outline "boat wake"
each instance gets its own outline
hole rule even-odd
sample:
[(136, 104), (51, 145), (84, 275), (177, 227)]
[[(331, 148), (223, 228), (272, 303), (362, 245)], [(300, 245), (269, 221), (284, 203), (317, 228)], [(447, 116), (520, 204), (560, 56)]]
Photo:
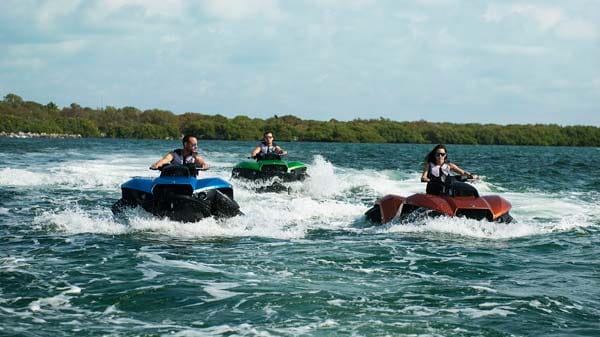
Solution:
[[(343, 230), (360, 232), (421, 233), (429, 235), (438, 233), (489, 239), (505, 239), (600, 227), (600, 211), (597, 206), (598, 193), (573, 193), (514, 192), (488, 181), (484, 177), (475, 184), (482, 194), (500, 194), (514, 205), (511, 212), (516, 223), (500, 224), (457, 218), (440, 217), (372, 227), (366, 221), (363, 214), (377, 198), (390, 193), (407, 195), (423, 191), (426, 186), (419, 182), (420, 172), (414, 171), (359, 169), (335, 165), (317, 154), (308, 165), (309, 178), (302, 182), (291, 182), (289, 190), (283, 193), (256, 193), (254, 185), (230, 179), (235, 157), (222, 158), (221, 162), (214, 163), (210, 171), (201, 173), (231, 181), (236, 198), (244, 215), (220, 220), (208, 218), (192, 223), (182, 223), (155, 217), (140, 209), (128, 210), (125, 220), (114, 219), (109, 206), (119, 198), (119, 184), (132, 176), (153, 176), (144, 163), (152, 162), (154, 157), (130, 159), (126, 158), (99, 158), (84, 162), (63, 162), (53, 168), (35, 167), (24, 169), (5, 168), (0, 170), (0, 187), (13, 190), (26, 189), (35, 191), (32, 203), (42, 199), (52, 199), (35, 210), (33, 224), (47, 229), (73, 233), (99, 233), (116, 235), (143, 232), (187, 238), (238, 237), (253, 236), (285, 240), (303, 238), (312, 230)], [(1, 210), (5, 213), (16, 212), (17, 203), (7, 202)]]

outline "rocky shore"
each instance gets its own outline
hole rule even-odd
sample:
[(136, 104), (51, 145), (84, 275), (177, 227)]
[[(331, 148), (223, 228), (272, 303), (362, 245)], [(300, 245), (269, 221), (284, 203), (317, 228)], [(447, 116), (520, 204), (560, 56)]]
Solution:
[(19, 138), (82, 138), (81, 134), (70, 134), (48, 133), (42, 133), (22, 132), (0, 132), (0, 137)]

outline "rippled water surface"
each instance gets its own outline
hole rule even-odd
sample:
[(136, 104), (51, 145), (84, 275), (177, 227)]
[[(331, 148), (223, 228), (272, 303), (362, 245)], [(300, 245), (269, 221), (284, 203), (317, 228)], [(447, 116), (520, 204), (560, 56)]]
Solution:
[[(362, 217), (376, 198), (389, 193), (407, 195), (425, 190), (419, 181), (422, 159), (432, 145), (281, 143), (290, 153), (289, 159), (304, 161), (309, 167), (309, 180), (292, 185), (289, 193), (255, 193), (252, 184), (233, 181), (235, 196), (245, 215), (225, 220), (205, 219), (196, 223), (180, 223), (154, 217), (138, 209), (128, 214), (126, 221), (114, 219), (109, 207), (120, 197), (120, 184), (135, 175), (155, 176), (148, 166), (178, 145), (178, 141), (19, 139), (0, 138), (0, 336), (483, 336), (600, 336), (600, 148), (473, 146), (449, 146), (450, 160), (482, 177), (475, 185), (483, 195), (498, 194), (512, 202), (515, 224), (494, 224), (465, 219), (439, 218), (407, 224), (394, 223), (373, 228)], [(247, 156), (254, 142), (200, 141), (201, 153), (213, 167), (202, 176), (216, 176), (229, 180), (232, 167)]]

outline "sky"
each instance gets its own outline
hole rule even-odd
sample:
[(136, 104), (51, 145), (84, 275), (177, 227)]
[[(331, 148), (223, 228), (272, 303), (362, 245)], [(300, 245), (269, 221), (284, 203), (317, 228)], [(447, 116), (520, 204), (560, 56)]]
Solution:
[(435, 122), (514, 124), (600, 125), (600, 0), (527, 1), (391, 0), (76, 0), (1, 0), (0, 5), (0, 96), (13, 92), (26, 100), (67, 106), (74, 102), (91, 108), (132, 106), (142, 110), (156, 108), (179, 113), (191, 112), (262, 118), (286, 115), (317, 120), (389, 119), (399, 121), (425, 120)]

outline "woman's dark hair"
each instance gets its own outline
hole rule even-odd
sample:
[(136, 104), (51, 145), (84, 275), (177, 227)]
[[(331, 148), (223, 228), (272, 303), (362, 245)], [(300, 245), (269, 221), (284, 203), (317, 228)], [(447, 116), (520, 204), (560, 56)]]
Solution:
[(444, 144), (438, 144), (426, 155), (425, 160), (426, 163), (436, 163), (436, 159), (435, 157), (437, 150), (442, 149), (443, 149), (446, 154), (445, 160), (447, 161), (448, 157), (448, 152)]

